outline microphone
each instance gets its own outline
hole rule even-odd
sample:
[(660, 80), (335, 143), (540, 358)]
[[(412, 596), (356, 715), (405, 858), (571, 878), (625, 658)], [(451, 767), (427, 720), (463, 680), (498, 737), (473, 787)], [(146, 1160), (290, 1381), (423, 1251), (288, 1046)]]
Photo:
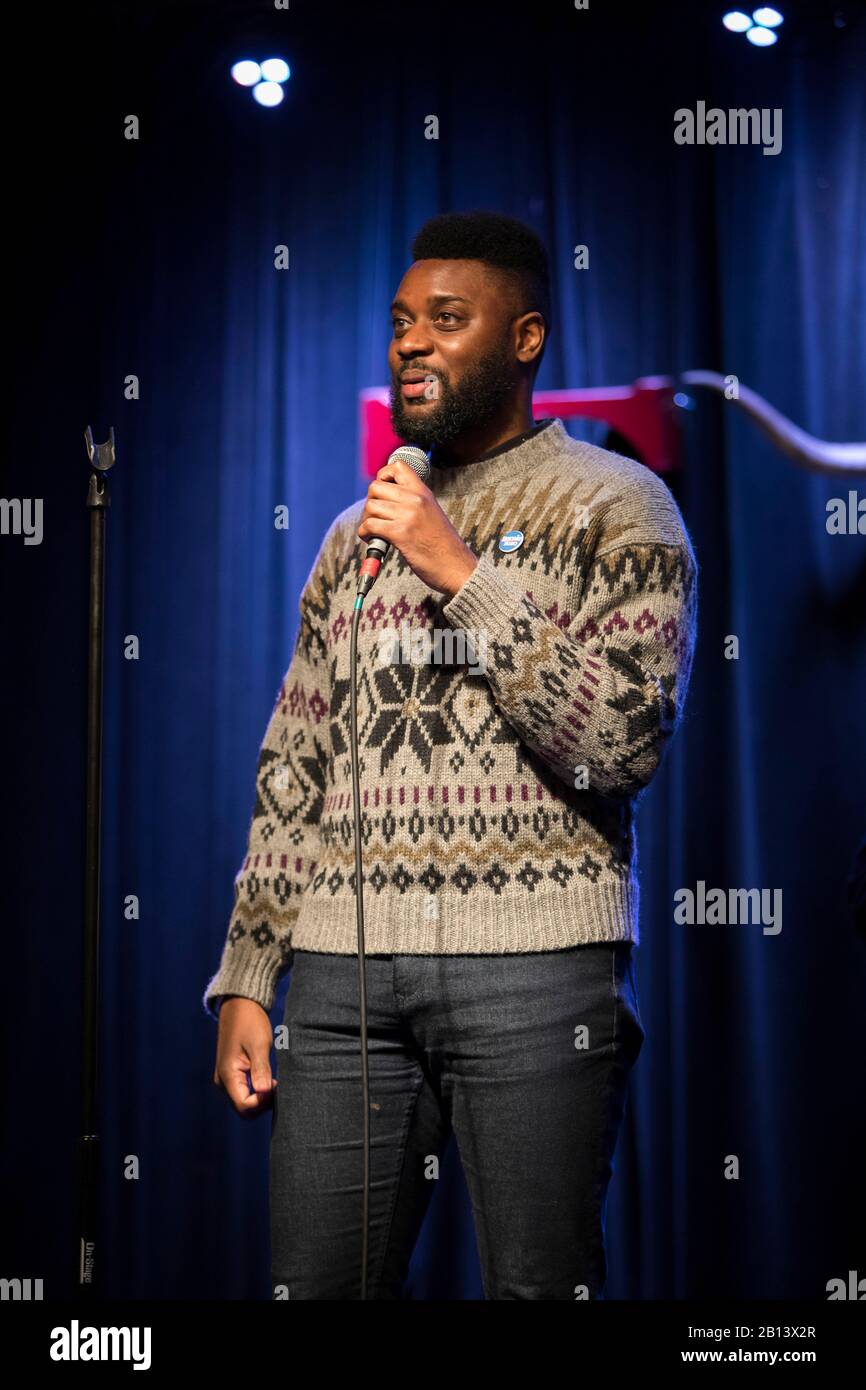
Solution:
[[(391, 545), (381, 538), (373, 537), (366, 541), (367, 552), (359, 571), (357, 592), (363, 599), (373, 586)], [(431, 473), (431, 466), (426, 454), (418, 447), (404, 445), (392, 452), (388, 460), (389, 464), (399, 460), (405, 462), (423, 482), (427, 482)]]

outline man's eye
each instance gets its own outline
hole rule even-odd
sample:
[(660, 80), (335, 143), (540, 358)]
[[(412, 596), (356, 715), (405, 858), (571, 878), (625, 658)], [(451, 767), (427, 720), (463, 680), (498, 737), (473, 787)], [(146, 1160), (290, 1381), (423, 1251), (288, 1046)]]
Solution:
[(454, 314), (449, 311), (443, 311), (437, 316), (441, 319), (445, 318), (458, 322), (458, 316)]

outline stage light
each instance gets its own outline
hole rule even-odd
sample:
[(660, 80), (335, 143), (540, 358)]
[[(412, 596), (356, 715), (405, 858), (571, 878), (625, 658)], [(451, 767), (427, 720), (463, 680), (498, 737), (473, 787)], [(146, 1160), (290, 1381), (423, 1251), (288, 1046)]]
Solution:
[(242, 60), (235, 63), (231, 70), (232, 77), (238, 84), (247, 87), (252, 87), (260, 81), (262, 73), (259, 64), (251, 60)]
[(772, 29), (760, 26), (753, 26), (746, 33), (746, 37), (753, 45), (761, 47), (767, 47), (777, 42), (778, 36)]
[(253, 96), (258, 103), (266, 107), (274, 107), (282, 102), (284, 95), (282, 86), (276, 82), (264, 81), (258, 83), (253, 90)]
[(281, 84), (287, 81), (290, 76), (290, 69), (287, 63), (281, 58), (269, 58), (261, 63), (261, 74), (263, 79), (269, 82)]
[(783, 23), (783, 15), (777, 10), (771, 7), (761, 7), (753, 12), (753, 17), (755, 24), (761, 27), (772, 29)]
[(730, 32), (741, 33), (750, 29), (752, 25), (752, 21), (747, 14), (740, 11), (732, 11), (725, 14), (722, 21), (724, 25)]

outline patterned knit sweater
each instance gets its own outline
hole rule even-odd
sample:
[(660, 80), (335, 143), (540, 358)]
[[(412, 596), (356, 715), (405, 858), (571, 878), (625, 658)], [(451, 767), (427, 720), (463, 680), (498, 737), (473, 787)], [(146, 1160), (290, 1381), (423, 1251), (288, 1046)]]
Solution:
[[(546, 420), (516, 442), (467, 465), (434, 469), (429, 485), (455, 528), (480, 559), (474, 572), (450, 600), (423, 584), (393, 548), (362, 611), (358, 639), (358, 716), (366, 952), (371, 953), (502, 953), (547, 951), (595, 941), (639, 940), (634, 803), (652, 777), (681, 713), (693, 657), (697, 565), (677, 507), (666, 486), (643, 465), (570, 438), (560, 420)], [(260, 749), (253, 816), (219, 971), (207, 986), (203, 1003), (215, 1015), (224, 994), (247, 996), (270, 1010), (277, 981), (291, 965), (294, 950), (357, 954), (349, 709), (351, 617), (363, 547), (357, 536), (364, 499), (341, 512), (329, 529), (301, 595), (298, 638)], [(518, 529), (517, 548), (500, 547), (501, 538)]]

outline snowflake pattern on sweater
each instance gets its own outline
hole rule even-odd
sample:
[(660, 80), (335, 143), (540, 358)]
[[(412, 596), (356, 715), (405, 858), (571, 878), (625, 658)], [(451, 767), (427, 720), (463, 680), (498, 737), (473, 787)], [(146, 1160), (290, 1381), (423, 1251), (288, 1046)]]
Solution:
[[(677, 507), (666, 486), (639, 463), (572, 439), (555, 419), (514, 446), (459, 468), (434, 470), (429, 487), (479, 560), (474, 572), (450, 601), (423, 585), (393, 550), (361, 614), (358, 636), (358, 717), (366, 950), (371, 953), (490, 953), (551, 950), (596, 940), (639, 940), (634, 813), (637, 799), (654, 775), (682, 713), (695, 642), (697, 564)], [(205, 1006), (214, 1013), (226, 993), (251, 997), (270, 1009), (277, 981), (290, 965), (294, 949), (357, 953), (349, 713), (351, 616), (362, 546), (357, 537), (363, 499), (340, 514), (329, 529), (301, 596), (298, 638), (260, 749), (252, 822), (219, 971), (206, 987)], [(382, 661), (382, 634), (400, 631), (484, 635), (484, 670), (432, 650), (427, 660)], [(516, 527), (525, 534), (519, 550), (499, 550), (501, 535)]]

